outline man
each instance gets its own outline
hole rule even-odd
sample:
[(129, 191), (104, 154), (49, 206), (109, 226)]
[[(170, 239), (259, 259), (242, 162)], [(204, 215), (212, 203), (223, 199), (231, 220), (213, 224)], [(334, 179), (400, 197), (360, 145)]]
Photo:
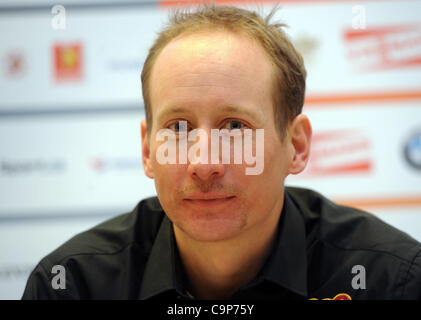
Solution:
[[(287, 38), (280, 24), (272, 25), (255, 14), (238, 8), (206, 5), (194, 13), (177, 12), (150, 50), (142, 74), (142, 86), (147, 120), (141, 123), (143, 163), (146, 175), (154, 179), (158, 197), (141, 201), (133, 212), (112, 219), (73, 238), (41, 261), (30, 276), (23, 299), (249, 299), (421, 299), (421, 244), (369, 214), (335, 204), (311, 190), (284, 187), (285, 176), (301, 173), (308, 161), (312, 131), (309, 119), (301, 113), (304, 100), (306, 71), (301, 57)], [(263, 161), (263, 169), (247, 175), (251, 163), (244, 160), (235, 162), (208, 161), (211, 156), (221, 161), (223, 151), (206, 153), (216, 130), (218, 141), (235, 131), (243, 139), (245, 156), (247, 130), (252, 133), (251, 145), (256, 147), (255, 162)], [(65, 281), (60, 284), (52, 270), (55, 265), (64, 267)], [(182, 149), (183, 142), (189, 155), (172, 153)], [(264, 133), (264, 141), (258, 139), (258, 130)], [(229, 145), (229, 154), (234, 157), (235, 149)]]

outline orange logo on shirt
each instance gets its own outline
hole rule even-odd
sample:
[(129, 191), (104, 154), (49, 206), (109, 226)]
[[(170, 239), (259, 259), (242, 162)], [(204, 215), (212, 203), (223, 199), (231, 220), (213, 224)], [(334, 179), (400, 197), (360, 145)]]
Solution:
[[(352, 300), (352, 299), (348, 294), (344, 293), (340, 293), (336, 295), (332, 298), (324, 298), (321, 300)], [(318, 300), (320, 299), (315, 298), (311, 298), (308, 300)]]

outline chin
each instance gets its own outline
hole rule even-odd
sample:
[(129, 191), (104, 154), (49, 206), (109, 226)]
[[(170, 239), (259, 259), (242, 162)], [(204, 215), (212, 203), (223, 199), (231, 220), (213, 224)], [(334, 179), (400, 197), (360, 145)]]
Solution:
[(207, 220), (192, 221), (192, 220), (184, 222), (177, 223), (177, 222), (174, 223), (185, 235), (192, 239), (196, 241), (207, 242), (211, 242), (228, 240), (236, 237), (242, 232), (246, 225), (245, 221), (238, 220), (218, 219), (205, 219)]

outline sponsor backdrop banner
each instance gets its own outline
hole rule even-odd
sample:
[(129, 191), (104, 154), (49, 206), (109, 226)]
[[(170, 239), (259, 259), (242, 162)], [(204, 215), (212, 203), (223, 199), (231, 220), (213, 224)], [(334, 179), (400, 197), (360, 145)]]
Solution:
[[(59, 5), (51, 1), (34, 1), (0, 1), (0, 291), (0, 299), (20, 299), (30, 271), (42, 257), (72, 236), (110, 217), (131, 210), (140, 199), (155, 195), (154, 183), (144, 175), (141, 162), (140, 133), (140, 120), (144, 118), (140, 73), (149, 48), (175, 1), (62, 1)], [(282, 8), (275, 17), (289, 25), (287, 32), (304, 57), (308, 73), (305, 112), (312, 122), (314, 135), (309, 165), (301, 175), (287, 177), (287, 184), (314, 189), (341, 203), (358, 207), (371, 213), (421, 240), (421, 20), (421, 1), (280, 1)], [(218, 1), (268, 13), (276, 2)]]

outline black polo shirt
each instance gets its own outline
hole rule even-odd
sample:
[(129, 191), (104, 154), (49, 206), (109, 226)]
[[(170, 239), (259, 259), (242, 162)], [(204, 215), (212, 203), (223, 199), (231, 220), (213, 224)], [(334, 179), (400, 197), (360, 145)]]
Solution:
[[(421, 244), (406, 234), (383, 222), (373, 215), (351, 208), (338, 205), (311, 190), (287, 187), (285, 191), (285, 200), (273, 248), (263, 267), (252, 281), (235, 292), (231, 299), (421, 299)], [(187, 281), (179, 255), (170, 220), (166, 216), (157, 198), (153, 197), (141, 201), (132, 212), (120, 215), (74, 237), (41, 260), (30, 275), (22, 299), (192, 299), (187, 290)], [(65, 288), (53, 289), (52, 282), (57, 273), (52, 273), (53, 265), (62, 265), (65, 271)]]

